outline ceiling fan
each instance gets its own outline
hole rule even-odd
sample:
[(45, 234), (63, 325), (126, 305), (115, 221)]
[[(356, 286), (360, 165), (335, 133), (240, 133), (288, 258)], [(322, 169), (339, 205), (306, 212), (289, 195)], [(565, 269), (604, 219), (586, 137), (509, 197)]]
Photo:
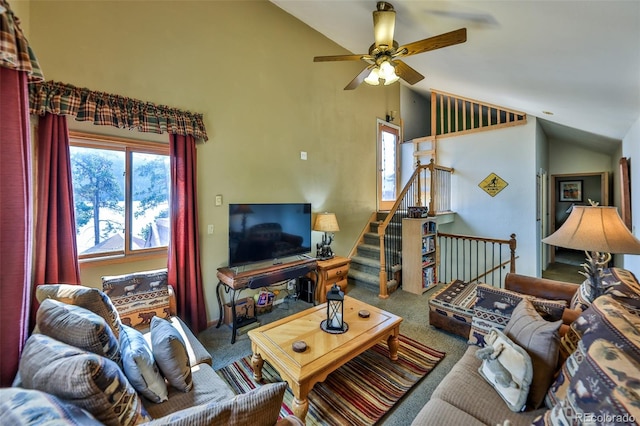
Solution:
[(344, 90), (352, 90), (356, 88), (363, 82), (373, 85), (379, 85), (382, 79), (385, 86), (394, 83), (400, 78), (412, 85), (422, 80), (424, 76), (398, 58), (409, 56), (466, 42), (466, 28), (464, 28), (400, 46), (393, 38), (395, 25), (395, 10), (390, 3), (380, 0), (377, 4), (377, 10), (373, 11), (374, 34), (374, 42), (369, 49), (369, 54), (325, 56), (317, 56), (313, 58), (315, 62), (362, 60), (370, 64), (361, 72), (346, 86)]

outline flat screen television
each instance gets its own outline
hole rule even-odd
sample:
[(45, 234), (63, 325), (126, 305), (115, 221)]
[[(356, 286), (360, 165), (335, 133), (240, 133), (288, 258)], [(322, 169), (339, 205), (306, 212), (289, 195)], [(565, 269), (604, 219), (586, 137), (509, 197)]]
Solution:
[(271, 204), (229, 204), (229, 267), (269, 261), (277, 264), (284, 258), (311, 253), (311, 203), (273, 203)]

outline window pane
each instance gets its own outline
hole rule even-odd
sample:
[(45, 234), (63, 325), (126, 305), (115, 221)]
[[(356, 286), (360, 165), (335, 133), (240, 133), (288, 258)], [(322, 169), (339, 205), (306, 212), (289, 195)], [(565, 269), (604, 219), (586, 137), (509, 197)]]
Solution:
[(169, 157), (164, 155), (132, 153), (132, 223), (130, 235), (131, 239), (130, 246), (132, 250), (167, 246), (170, 238), (169, 192), (170, 170)]
[(125, 225), (124, 184), (125, 157), (124, 152), (82, 147), (70, 147), (78, 254), (85, 254), (103, 253), (124, 250), (124, 229)]
[(382, 201), (395, 201), (396, 197), (396, 138), (394, 134), (382, 130), (382, 160), (381, 162), (382, 168), (381, 172), (382, 176)]

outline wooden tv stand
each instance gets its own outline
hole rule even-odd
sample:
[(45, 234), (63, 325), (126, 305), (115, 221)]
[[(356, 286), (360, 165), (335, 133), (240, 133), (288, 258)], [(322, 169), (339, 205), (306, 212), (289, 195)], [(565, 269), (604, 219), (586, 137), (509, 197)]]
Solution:
[[(311, 272), (316, 274), (316, 283), (318, 280), (317, 261), (314, 257), (285, 263), (271, 265), (265, 267), (242, 271), (237, 268), (232, 268), (226, 267), (218, 268), (217, 276), (219, 280), (216, 290), (219, 310), (219, 320), (216, 328), (221, 326), (223, 319), (223, 296), (221, 291), (223, 288), (225, 293), (232, 293), (230, 298), (232, 321), (232, 335), (231, 344), (235, 343), (236, 337), (236, 333), (238, 328), (256, 321), (256, 318), (244, 318), (239, 321), (236, 317), (236, 304), (240, 292), (246, 289), (255, 289), (269, 286), (292, 279), (302, 277)], [(312, 288), (313, 295), (316, 291)]]

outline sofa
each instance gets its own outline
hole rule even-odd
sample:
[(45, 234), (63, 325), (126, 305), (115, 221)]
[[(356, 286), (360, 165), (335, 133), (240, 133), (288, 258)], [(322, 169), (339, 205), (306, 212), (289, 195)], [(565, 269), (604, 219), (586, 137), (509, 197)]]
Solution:
[(167, 283), (166, 269), (119, 276), (103, 277), (103, 290), (77, 285), (41, 285), (36, 288), (36, 297), (40, 303), (34, 333), (28, 338), (21, 356), (18, 375), (13, 387), (0, 390), (0, 415), (12, 424), (35, 424), (45, 419), (59, 421), (53, 424), (90, 424), (129, 425), (145, 423), (151, 425), (193, 425), (204, 424), (270, 425), (303, 424), (293, 416), (278, 420), (286, 383), (266, 384), (238, 397), (213, 369), (211, 356), (189, 329), (176, 315), (172, 288)]
[(506, 275), (504, 290), (479, 284), (468, 338), (469, 348), (432, 393), (431, 397), (412, 422), (415, 426), (455, 424), (474, 425), (508, 425), (637, 424), (640, 418), (640, 318), (640, 287), (633, 273), (617, 268), (604, 269), (603, 282), (607, 289), (604, 295), (590, 302), (581, 297), (586, 286), (513, 274)]

